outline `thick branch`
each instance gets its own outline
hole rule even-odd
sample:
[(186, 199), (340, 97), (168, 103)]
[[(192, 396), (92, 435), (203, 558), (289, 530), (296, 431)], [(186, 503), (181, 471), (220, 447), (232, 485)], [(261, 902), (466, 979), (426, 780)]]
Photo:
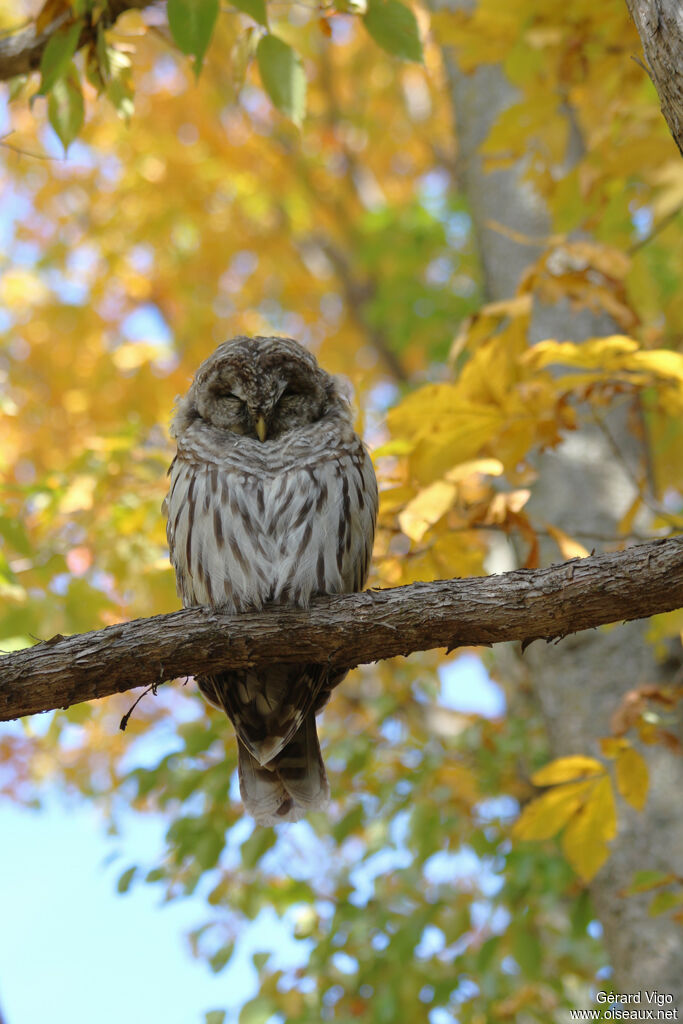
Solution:
[[(0, 80), (4, 81), (19, 75), (27, 74), (39, 68), (43, 52), (50, 38), (64, 25), (73, 20), (71, 13), (67, 12), (58, 17), (40, 34), (36, 33), (35, 23), (19, 31), (0, 38)], [(109, 26), (113, 24), (122, 13), (129, 9), (140, 9), (150, 6), (155, 0), (111, 0), (103, 16)], [(78, 43), (79, 48), (94, 38), (94, 28), (89, 26), (84, 28)]]
[(674, 139), (683, 155), (683, 11), (680, 0), (626, 0), (641, 40), (649, 74), (658, 93), (662, 111)]
[(272, 607), (263, 612), (231, 617), (200, 607), (143, 619), (68, 638), (57, 636), (30, 649), (0, 657), (0, 721), (61, 707), (173, 678), (278, 662), (316, 662), (348, 667), (431, 648), (486, 645), (509, 640), (551, 639), (611, 622), (647, 617), (683, 606), (683, 537), (634, 547), (622, 552), (596, 555), (533, 571), (519, 570), (496, 576), (414, 584), (393, 589), (316, 599), (310, 610)]

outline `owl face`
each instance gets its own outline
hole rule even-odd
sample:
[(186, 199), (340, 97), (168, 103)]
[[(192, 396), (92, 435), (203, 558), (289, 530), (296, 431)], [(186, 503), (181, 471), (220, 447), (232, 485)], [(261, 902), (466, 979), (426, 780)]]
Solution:
[(189, 423), (199, 417), (216, 428), (264, 442), (277, 440), (290, 431), (319, 421), (333, 406), (343, 404), (333, 378), (319, 367), (312, 354), (291, 339), (259, 337), (253, 338), (240, 337), (224, 343), (200, 366), (189, 392), (178, 408), (172, 432), (176, 435)]

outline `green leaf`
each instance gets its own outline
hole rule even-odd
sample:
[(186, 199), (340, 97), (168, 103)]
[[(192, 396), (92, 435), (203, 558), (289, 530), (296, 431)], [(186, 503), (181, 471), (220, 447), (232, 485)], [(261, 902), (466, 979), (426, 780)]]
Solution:
[(127, 79), (123, 77), (114, 77), (106, 84), (106, 93), (117, 114), (125, 123), (129, 122), (134, 110), (134, 105), (133, 94)]
[(670, 873), (654, 870), (642, 870), (634, 873), (631, 883), (626, 891), (626, 895), (644, 892), (663, 886), (668, 885), (675, 881), (676, 876)]
[(66, 77), (60, 78), (56, 81), (49, 95), (48, 104), (48, 111), (49, 121), (63, 145), (66, 153), (69, 146), (77, 136), (82, 126), (84, 119), (84, 104), (82, 92), (77, 70), (72, 62)]
[(278, 1008), (270, 998), (259, 995), (244, 1005), (239, 1016), (239, 1024), (266, 1024), (266, 1022)]
[(33, 638), (27, 636), (15, 635), (17, 636), (0, 637), (0, 653), (5, 654), (25, 649), (33, 646), (34, 642)]
[(98, 49), (96, 43), (92, 43), (87, 47), (84, 65), (84, 71), (87, 81), (97, 90), (98, 96), (104, 91), (105, 83), (100, 65)]
[(92, 710), (90, 702), (84, 701), (84, 702), (70, 706), (64, 713), (67, 720), (72, 723), (78, 725), (82, 724), (87, 721), (92, 717)]
[(185, 745), (185, 753), (193, 758), (209, 749), (216, 739), (216, 734), (211, 730), (209, 719), (203, 718), (197, 721), (192, 721), (180, 724), (177, 730)]
[(257, 864), (263, 855), (274, 845), (277, 839), (277, 835), (273, 829), (269, 829), (257, 827), (251, 835), (241, 846), (241, 856), (244, 867), (248, 869), (253, 869)]
[(25, 527), (20, 521), (7, 516), (0, 515), (0, 537), (4, 538), (13, 549), (19, 554), (23, 556), (31, 556), (33, 553), (31, 542)]
[(218, 949), (208, 960), (210, 968), (213, 973), (219, 973), (226, 965), (232, 956), (234, 949), (234, 942), (230, 942)]
[(571, 909), (571, 927), (573, 936), (577, 938), (584, 935), (589, 924), (594, 916), (593, 910), (588, 889), (583, 889), (573, 903)]
[(131, 84), (131, 60), (127, 54), (107, 43), (105, 33), (98, 28), (96, 47), (89, 49), (86, 65), (86, 74), (89, 80), (100, 91), (104, 90), (109, 100), (114, 107), (119, 117), (127, 123), (132, 115), (134, 107), (133, 92)]
[(8, 100), (10, 103), (21, 95), (29, 77), (30, 76), (21, 74), (13, 77), (8, 80), (8, 85), (9, 89)]
[(486, 940), (480, 948), (475, 958), (475, 962), (477, 969), (481, 974), (485, 974), (490, 968), (494, 961), (499, 958), (500, 936), (496, 935)]
[(207, 1011), (205, 1015), (205, 1024), (224, 1024), (226, 1016), (226, 1012), (222, 1010), (214, 1010), (210, 1011)]
[(204, 870), (208, 870), (214, 867), (218, 861), (221, 853), (225, 844), (224, 835), (216, 830), (205, 830), (197, 838), (196, 845), (194, 849), (194, 853), (197, 864)]
[(357, 15), (365, 15), (368, 7), (367, 0), (335, 0), (334, 6), (336, 10), (346, 14)]
[(49, 40), (42, 55), (40, 67), (41, 73), (40, 94), (45, 95), (53, 88), (57, 80), (65, 76), (77, 47), (81, 32), (83, 28), (83, 21), (79, 19), (67, 27), (55, 33)]
[(126, 893), (129, 889), (133, 878), (137, 870), (136, 866), (131, 866), (119, 878), (117, 884), (117, 891), (121, 894)]
[(344, 817), (333, 826), (332, 833), (337, 843), (341, 843), (349, 834), (360, 829), (364, 821), (365, 815), (364, 809), (361, 804), (357, 804), (348, 811)]
[(232, 0), (232, 5), (241, 11), (247, 14), (260, 24), (267, 28), (268, 27), (266, 6), (265, 0)]
[(542, 951), (540, 942), (538, 937), (531, 929), (524, 926), (520, 926), (511, 929), (512, 951), (514, 957), (525, 975), (532, 978), (538, 976), (540, 966), (542, 959)]
[(276, 108), (292, 120), (295, 124), (300, 125), (305, 111), (306, 87), (306, 80), (301, 59), (290, 46), (276, 36), (269, 34), (262, 36), (257, 48), (257, 60), (262, 83)]
[(372, 0), (363, 20), (366, 28), (373, 40), (388, 53), (404, 59), (422, 62), (423, 53), (416, 19), (411, 9), (397, 0)]
[(669, 890), (660, 892), (654, 897), (649, 906), (648, 912), (650, 916), (657, 916), (670, 910), (679, 907), (683, 902), (683, 888), (677, 891)]
[(213, 32), (219, 9), (219, 0), (168, 0), (167, 10), (169, 24), (174, 40), (182, 52), (195, 56), (194, 74), (198, 75)]

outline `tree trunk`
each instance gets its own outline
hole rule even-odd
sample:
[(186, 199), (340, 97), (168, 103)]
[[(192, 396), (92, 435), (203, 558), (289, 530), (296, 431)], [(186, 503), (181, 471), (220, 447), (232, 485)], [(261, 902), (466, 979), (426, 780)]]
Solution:
[(626, 0), (636, 27), (640, 36), (648, 72), (659, 96), (662, 112), (681, 153), (683, 154), (683, 49), (683, 10), (680, 0)]
[[(680, 926), (664, 915), (653, 919), (648, 914), (649, 895), (624, 897), (635, 871), (648, 868), (683, 874), (683, 761), (659, 746), (646, 751), (651, 773), (651, 787), (645, 812), (638, 814), (620, 805), (620, 831), (611, 856), (590, 887), (614, 973), (608, 987), (619, 992), (654, 990), (673, 995), (675, 1006), (683, 999)], [(510, 297), (528, 263), (541, 249), (521, 244), (487, 226), (492, 219), (532, 239), (551, 233), (550, 219), (537, 196), (520, 179), (522, 164), (485, 175), (477, 150), (499, 113), (515, 101), (515, 93), (497, 66), (484, 66), (468, 77), (460, 73), (453, 53), (447, 50), (444, 55), (455, 118), (459, 151), (460, 185), (467, 195), (484, 270), (486, 291), (491, 301)], [(583, 633), (552, 646), (534, 645), (524, 657), (531, 685), (545, 720), (553, 756), (583, 752), (599, 754), (597, 739), (610, 734), (610, 716), (624, 692), (665, 678), (646, 639), (647, 623), (631, 623), (618, 632), (605, 630)], [(573, 528), (617, 537), (617, 524), (634, 496), (629, 471), (616, 458), (609, 441), (600, 430), (584, 426), (558, 448), (537, 458), (539, 476), (530, 510), (533, 518), (551, 522), (571, 533)], [(610, 319), (585, 310), (577, 312), (562, 304), (535, 308), (531, 341), (549, 338), (578, 341), (615, 332)], [(627, 452), (632, 442), (627, 436), (624, 423), (614, 416), (610, 421), (610, 433)], [(440, 9), (471, 8), (472, 4), (445, 0)], [(571, 145), (578, 153), (582, 141), (574, 135)]]

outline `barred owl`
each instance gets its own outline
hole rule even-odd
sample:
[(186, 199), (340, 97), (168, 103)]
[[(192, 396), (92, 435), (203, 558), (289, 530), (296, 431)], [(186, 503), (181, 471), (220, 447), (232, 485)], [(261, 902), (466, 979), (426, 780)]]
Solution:
[[(363, 588), (369, 568), (377, 509), (377, 487), (372, 464), (363, 443), (353, 430), (351, 412), (334, 378), (320, 368), (312, 354), (291, 339), (276, 337), (238, 337), (221, 345), (198, 369), (190, 389), (177, 405), (171, 430), (178, 449), (170, 469), (170, 488), (165, 503), (168, 544), (183, 606), (209, 605), (236, 614), (274, 604), (306, 607), (315, 595), (353, 592)], [(296, 820), (327, 801), (328, 787), (314, 719), (346, 672), (304, 663), (223, 672), (196, 680), (204, 697), (231, 718), (238, 740), (240, 791), (247, 811), (262, 825)]]

